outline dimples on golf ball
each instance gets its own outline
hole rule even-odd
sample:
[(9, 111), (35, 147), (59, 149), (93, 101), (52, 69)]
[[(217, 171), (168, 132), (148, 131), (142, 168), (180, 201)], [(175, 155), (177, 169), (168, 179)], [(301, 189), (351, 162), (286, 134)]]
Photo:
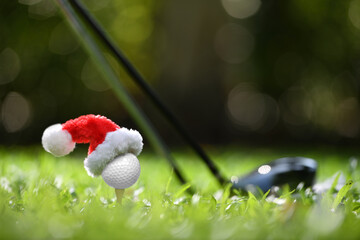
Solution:
[(110, 186), (116, 189), (123, 189), (127, 188), (131, 186), (136, 182), (140, 175), (140, 170), (141, 170), (139, 162), (136, 156), (130, 153), (119, 156), (109, 163), (104, 169), (102, 173), (103, 180)]

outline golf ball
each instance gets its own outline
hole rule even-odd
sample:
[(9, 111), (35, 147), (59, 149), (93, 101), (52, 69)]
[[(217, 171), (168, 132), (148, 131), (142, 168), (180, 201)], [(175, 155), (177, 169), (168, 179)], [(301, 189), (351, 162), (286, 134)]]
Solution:
[(140, 175), (140, 164), (136, 156), (130, 153), (128, 153), (123, 155), (119, 156), (109, 163), (104, 169), (102, 173), (102, 177), (105, 182), (110, 186), (116, 189), (123, 189), (127, 188), (131, 186), (136, 182)]

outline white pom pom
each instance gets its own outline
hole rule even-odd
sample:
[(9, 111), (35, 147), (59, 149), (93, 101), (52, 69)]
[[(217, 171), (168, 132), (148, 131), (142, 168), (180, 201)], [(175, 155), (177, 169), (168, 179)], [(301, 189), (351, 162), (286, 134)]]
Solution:
[(47, 152), (51, 153), (55, 156), (63, 156), (68, 154), (74, 150), (75, 146), (75, 142), (72, 141), (72, 137), (70, 133), (67, 131), (62, 129), (62, 128), (61, 124), (56, 124), (47, 128), (44, 132), (42, 138), (42, 144), (44, 148)]

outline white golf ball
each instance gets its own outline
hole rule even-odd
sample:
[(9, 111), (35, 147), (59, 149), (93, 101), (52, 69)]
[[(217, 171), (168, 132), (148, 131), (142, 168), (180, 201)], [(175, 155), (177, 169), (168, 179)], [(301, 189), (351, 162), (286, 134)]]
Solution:
[(116, 189), (123, 189), (127, 188), (131, 186), (136, 182), (140, 175), (140, 164), (136, 156), (130, 153), (128, 153), (123, 155), (119, 156), (109, 163), (104, 169), (102, 173), (102, 177), (105, 182), (110, 186)]

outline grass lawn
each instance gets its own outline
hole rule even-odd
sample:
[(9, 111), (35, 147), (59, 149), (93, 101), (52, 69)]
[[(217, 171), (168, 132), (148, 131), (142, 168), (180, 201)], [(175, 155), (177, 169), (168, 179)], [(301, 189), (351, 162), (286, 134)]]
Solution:
[(232, 148), (208, 147), (209, 152), (226, 176), (243, 175), (261, 164), (280, 157), (300, 155), (316, 159), (319, 163), (318, 182), (330, 177), (341, 170), (348, 180), (353, 180), (354, 185), (342, 188), (339, 193), (333, 190), (317, 195), (310, 190), (303, 189), (295, 191), (283, 188), (279, 196), (271, 195), (256, 196), (252, 195), (238, 195), (230, 196), (229, 189), (218, 186), (205, 167), (190, 151), (182, 150), (173, 154), (197, 193), (192, 196), (186, 193), (185, 187), (179, 185), (165, 161), (150, 153), (141, 154), (139, 158), (142, 169), (141, 175), (137, 183), (126, 191), (122, 206), (116, 204), (114, 190), (107, 186), (102, 179), (89, 177), (83, 167), (86, 151), (83, 147), (66, 157), (56, 158), (37, 147), (12, 148), (0, 147), (0, 239), (193, 239), (320, 239), (349, 238), (358, 239), (360, 235), (360, 223), (359, 170), (349, 173), (349, 157), (358, 157), (356, 150), (349, 150), (329, 148), (302, 149), (294, 148)]

